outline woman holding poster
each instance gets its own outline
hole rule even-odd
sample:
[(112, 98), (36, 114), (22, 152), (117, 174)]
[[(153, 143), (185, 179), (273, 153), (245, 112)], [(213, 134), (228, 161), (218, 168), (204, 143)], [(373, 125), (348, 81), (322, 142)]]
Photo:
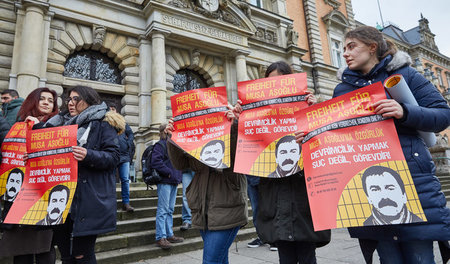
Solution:
[[(8, 247), (3, 249), (8, 251), (14, 255), (14, 264), (22, 263), (25, 264), (33, 264), (35, 259), (37, 263), (55, 263), (55, 252), (52, 242), (53, 231), (45, 227), (29, 226), (23, 225), (21, 226), (14, 226), (9, 230), (4, 230), (9, 234), (5, 234), (5, 238), (15, 238), (5, 242), (1, 245)], [(25, 121), (29, 120), (37, 124), (45, 121), (59, 113), (57, 102), (57, 93), (53, 90), (44, 87), (35, 89), (27, 96), (18, 112), (18, 121)], [(12, 202), (5, 201), (5, 206), (4, 217), (8, 211), (11, 206)]]
[[(315, 232), (313, 227), (306, 189), (305, 178), (302, 170), (288, 177), (276, 178), (260, 178), (258, 199), (259, 199), (257, 220), (258, 226), (258, 233), (262, 241), (269, 243), (275, 243), (278, 248), (279, 258), (280, 264), (302, 263), (315, 264), (316, 260), (315, 252), (316, 248), (326, 245), (330, 242), (331, 234), (330, 230), (321, 231)], [(293, 74), (289, 65), (282, 61), (271, 64), (266, 70), (265, 77), (271, 77), (289, 74)], [(316, 102), (315, 96), (311, 94), (306, 97), (309, 106)]]
[(116, 226), (116, 201), (115, 168), (119, 161), (119, 146), (117, 134), (124, 132), (126, 122), (115, 113), (109, 112), (106, 104), (100, 100), (98, 93), (93, 88), (82, 86), (76, 86), (70, 90), (65, 102), (68, 110), (48, 120), (44, 127), (51, 127), (78, 124), (77, 136), (78, 146), (73, 146), (73, 154), (78, 163), (78, 182), (70, 211), (65, 223), (55, 228), (55, 241), (61, 254), (62, 264), (77, 263), (96, 263), (94, 248), (97, 236), (115, 230)]
[[(199, 229), (204, 243), (203, 254), (203, 263), (208, 264), (219, 263), (228, 264), (228, 251), (241, 226), (247, 224), (248, 205), (247, 204), (247, 183), (245, 175), (239, 174), (233, 172), (234, 159), (231, 159), (231, 164), (230, 168), (224, 169), (217, 169), (211, 167), (189, 155), (169, 140), (167, 145), (168, 153), (174, 167), (179, 170), (191, 169), (196, 173), (186, 192), (186, 195), (192, 215), (192, 228)], [(231, 129), (230, 146), (231, 156), (234, 157), (236, 149), (237, 133), (237, 122), (233, 122), (234, 116), (232, 112), (228, 110), (227, 117), (233, 124)], [(174, 131), (173, 121), (170, 120), (167, 128), (170, 133)]]
[(333, 97), (339, 96), (376, 82), (383, 81), (393, 74), (402, 74), (418, 104), (400, 103), (392, 99), (381, 100), (373, 104), (376, 113), (386, 118), (394, 118), (398, 136), (425, 214), (428, 221), (426, 223), (361, 227), (349, 228), (350, 235), (355, 238), (359, 238), (363, 253), (367, 261), (371, 261), (373, 252), (376, 248), (382, 263), (435, 263), (433, 253), (433, 240), (444, 241), (450, 240), (450, 211), (446, 206), (446, 201), (438, 179), (434, 174), (435, 168), (428, 150), (424, 142), (418, 135), (418, 130), (424, 131), (437, 132), (444, 130), (450, 125), (450, 109), (445, 100), (436, 88), (416, 70), (410, 67), (411, 59), (405, 52), (398, 51), (393, 43), (383, 38), (382, 33), (373, 27), (363, 26), (348, 32), (345, 39), (344, 54), (348, 67), (339, 71), (338, 76), (342, 81), (335, 89)]

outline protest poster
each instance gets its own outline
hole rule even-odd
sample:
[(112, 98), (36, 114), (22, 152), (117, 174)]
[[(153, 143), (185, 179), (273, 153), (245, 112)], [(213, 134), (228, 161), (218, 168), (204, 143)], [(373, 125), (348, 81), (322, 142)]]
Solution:
[(307, 132), (302, 144), (304, 163), (305, 177), (314, 228), (316, 231), (333, 228), (410, 223), (426, 221), (420, 202), (399, 142), (393, 119), (385, 119), (380, 115), (374, 113), (373, 103), (386, 98), (385, 92), (381, 83), (376, 83), (310, 107), (302, 112), (302, 117), (298, 124), (301, 130)]
[(77, 125), (71, 125), (44, 129), (30, 130), (27, 132), (26, 143), (28, 158), (25, 169), (25, 176), (21, 190), (17, 196), (4, 222), (14, 224), (41, 225), (51, 225), (62, 224), (65, 220), (69, 211), (77, 183), (78, 169), (78, 163), (74, 158), (72, 151), (72, 146), (77, 146)]
[(306, 72), (241, 82), (238, 83), (238, 96), (242, 103), (243, 112), (240, 114), (238, 139), (234, 171), (240, 173), (257, 176), (275, 178), (291, 176), (302, 169), (301, 150), (292, 134), (298, 130), (297, 121), (300, 110), (308, 106), (306, 101), (307, 83)]
[(226, 87), (221, 87), (207, 88), (191, 90), (172, 96), (171, 101), (174, 124), (174, 131), (172, 134), (171, 140), (182, 149), (198, 160), (210, 167), (221, 169), (230, 167), (230, 138), (231, 122), (227, 119), (226, 114), (228, 103), (227, 98)]
[(23, 156), (26, 152), (26, 134), (29, 128), (25, 122), (16, 122), (11, 128), (5, 137), (1, 147), (2, 155), (2, 162), (0, 166), (0, 196), (3, 195), (5, 201), (13, 202), (17, 196), (22, 186), (24, 178), (25, 170), (23, 159)]

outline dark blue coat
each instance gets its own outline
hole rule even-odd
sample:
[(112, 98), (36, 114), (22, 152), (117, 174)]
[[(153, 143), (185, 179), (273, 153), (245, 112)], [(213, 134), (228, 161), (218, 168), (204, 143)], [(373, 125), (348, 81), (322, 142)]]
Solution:
[(73, 201), (72, 200), (71, 215), (74, 221), (73, 230), (73, 236), (83, 236), (106, 233), (116, 230), (116, 212), (117, 208), (115, 174), (115, 169), (119, 161), (119, 152), (117, 130), (105, 121), (96, 120), (92, 121), (91, 130), (86, 144), (87, 154), (84, 160), (78, 163), (78, 183)]
[(338, 96), (379, 81), (383, 82), (388, 77), (394, 74), (402, 74), (419, 105), (402, 104), (405, 116), (400, 120), (395, 120), (395, 123), (405, 158), (407, 162), (421, 203), (428, 222), (417, 224), (378, 226), (349, 228), (350, 235), (357, 238), (377, 240), (405, 241), (412, 240), (450, 240), (450, 209), (446, 208), (446, 200), (444, 195), (441, 191), (441, 184), (435, 175), (435, 166), (431, 159), (431, 155), (423, 140), (417, 135), (417, 130), (436, 132), (446, 129), (450, 124), (450, 109), (445, 100), (434, 86), (418, 72), (409, 66), (410, 58), (406, 53), (398, 51), (394, 57), (388, 55), (366, 75), (350, 70), (346, 68), (342, 76), (342, 83), (336, 86), (333, 97)]
[(119, 135), (119, 141), (120, 155), (120, 159), (119, 163), (130, 162), (131, 162), (132, 159), (134, 155), (134, 152), (135, 148), (133, 140), (134, 140), (134, 136), (133, 132), (128, 124), (126, 124), (125, 132)]
[[(166, 184), (178, 185), (182, 180), (182, 172), (174, 168), (169, 158), (167, 150), (167, 140), (163, 139), (156, 143), (151, 154), (151, 166), (159, 172), (162, 177), (161, 183)], [(163, 143), (164, 147), (161, 145)]]

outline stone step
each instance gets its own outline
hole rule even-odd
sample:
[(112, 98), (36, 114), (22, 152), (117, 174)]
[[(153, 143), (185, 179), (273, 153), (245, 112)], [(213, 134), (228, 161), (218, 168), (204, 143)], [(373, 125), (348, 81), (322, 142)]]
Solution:
[[(116, 250), (101, 252), (96, 254), (98, 264), (119, 264), (136, 262), (141, 260), (176, 254), (203, 248), (203, 244), (201, 236), (185, 239), (185, 242), (173, 244), (172, 248), (168, 250), (163, 250), (153, 243), (139, 246), (123, 248)], [(240, 241), (247, 240), (255, 236), (255, 228), (247, 228), (239, 230), (239, 231), (235, 241)]]
[[(128, 212), (121, 210), (117, 212), (117, 219), (118, 221), (123, 220), (127, 220), (143, 218), (154, 216), (156, 215), (157, 206), (153, 206), (151, 207), (135, 207), (135, 208), (134, 212)], [(174, 210), (174, 214), (181, 214), (182, 212), (182, 204), (180, 203), (181, 204), (176, 204)]]
[[(153, 206), (157, 206), (158, 197), (156, 196), (154, 197), (132, 198), (130, 200), (130, 205), (134, 207), (134, 208), (145, 207)], [(118, 210), (121, 210), (123, 204), (121, 199), (118, 199), (117, 202), (117, 206)], [(176, 204), (182, 204), (182, 196), (180, 195), (179, 194), (176, 198)]]
[(446, 175), (444, 176), (438, 176), (439, 180), (441, 183), (444, 182), (450, 182), (450, 175)]
[[(126, 233), (113, 235), (109, 235), (103, 236), (98, 238), (96, 244), (96, 252), (102, 252), (121, 249), (129, 247), (133, 247), (151, 244), (151, 243), (155, 243), (155, 229), (150, 230)], [(180, 231), (180, 226), (173, 226), (174, 235), (178, 237), (182, 237), (186, 239), (197, 237), (200, 235), (198, 229), (191, 229), (184, 231)], [(254, 228), (253, 223), (249, 222), (243, 229)]]
[[(135, 219), (130, 219), (117, 221), (117, 230), (109, 234), (121, 234), (131, 232), (145, 231), (148, 230), (155, 229), (155, 221), (156, 217), (154, 216), (150, 216), (152, 217), (147, 217)], [(173, 226), (180, 226), (182, 223), (181, 214), (174, 214), (173, 217)], [(250, 216), (252, 215), (252, 211), (250, 209), (248, 215)], [(251, 219), (251, 217), (248, 218)]]
[[(139, 186), (130, 186), (130, 199), (136, 198), (157, 197), (157, 193), (156, 186), (153, 186), (154, 189), (148, 189), (147, 191), (147, 187), (138, 185)], [(116, 184), (116, 195), (117, 199), (121, 199), (121, 188), (119, 183), (117, 186)], [(177, 187), (177, 195), (182, 195), (182, 186), (180, 183)]]

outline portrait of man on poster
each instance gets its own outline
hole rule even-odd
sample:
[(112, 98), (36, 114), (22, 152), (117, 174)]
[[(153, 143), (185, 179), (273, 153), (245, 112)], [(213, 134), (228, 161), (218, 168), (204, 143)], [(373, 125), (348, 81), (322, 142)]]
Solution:
[(281, 138), (277, 143), (275, 149), (275, 155), (277, 166), (275, 170), (267, 176), (270, 178), (279, 178), (283, 177), (290, 176), (302, 170), (298, 165), (299, 160), (301, 155), (301, 149), (300, 145), (296, 141), (294, 135), (288, 135)]
[(70, 195), (70, 191), (68, 187), (64, 185), (55, 185), (50, 192), (48, 200), (47, 215), (41, 220), (37, 222), (37, 225), (54, 225), (63, 224), (63, 213), (66, 208)]
[(21, 169), (17, 168), (13, 168), (10, 172), (7, 178), (7, 179), (5, 187), (6, 190), (4, 196), (4, 200), (6, 201), (13, 202), (17, 196), (20, 190), (23, 183), (24, 177), (24, 173)]
[(404, 184), (399, 173), (390, 168), (382, 166), (372, 166), (365, 170), (362, 176), (362, 182), (363, 188), (369, 202), (372, 206), (372, 214), (365, 221), (363, 225), (366, 226), (395, 224), (403, 224), (417, 222), (423, 222), (423, 220), (407, 209), (407, 197)]
[(227, 167), (223, 162), (225, 147), (224, 141), (220, 140), (213, 140), (209, 142), (202, 148), (200, 155), (200, 159), (206, 164), (211, 167), (216, 168), (225, 168)]

